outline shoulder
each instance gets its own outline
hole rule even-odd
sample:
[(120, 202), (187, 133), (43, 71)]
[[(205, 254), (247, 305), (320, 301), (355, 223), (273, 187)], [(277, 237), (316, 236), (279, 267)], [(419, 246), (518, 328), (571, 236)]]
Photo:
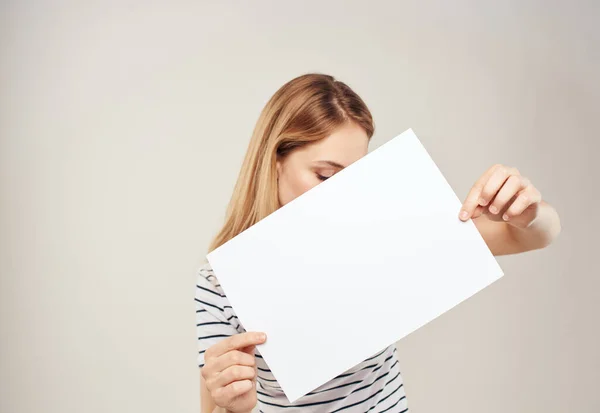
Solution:
[(197, 289), (208, 290), (219, 295), (224, 297), (224, 293), (218, 280), (215, 275), (213, 270), (209, 263), (204, 263), (198, 268), (197, 273)]
[(209, 263), (204, 263), (197, 270), (195, 294), (196, 301), (206, 306), (225, 312), (233, 310), (223, 290)]
[(196, 313), (198, 318), (205, 318), (210, 315), (216, 318), (221, 322), (231, 324), (239, 333), (244, 331), (232, 307), (212, 269), (209, 264), (203, 264), (197, 269), (196, 284), (194, 298), (196, 305)]
[(211, 267), (207, 264), (203, 264), (197, 270), (196, 278), (195, 297), (194, 296), (196, 314), (195, 318), (197, 330), (198, 346), (198, 367), (204, 367), (204, 355), (207, 349), (225, 338), (241, 332), (241, 326), (228, 300), (224, 294), (216, 277)]

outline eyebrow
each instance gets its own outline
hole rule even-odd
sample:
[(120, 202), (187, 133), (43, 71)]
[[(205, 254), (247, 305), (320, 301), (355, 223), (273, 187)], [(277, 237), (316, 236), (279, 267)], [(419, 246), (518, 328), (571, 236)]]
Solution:
[(328, 160), (319, 160), (321, 161), (317, 161), (317, 163), (323, 163), (327, 164), (336, 168), (343, 169), (346, 167), (336, 162)]

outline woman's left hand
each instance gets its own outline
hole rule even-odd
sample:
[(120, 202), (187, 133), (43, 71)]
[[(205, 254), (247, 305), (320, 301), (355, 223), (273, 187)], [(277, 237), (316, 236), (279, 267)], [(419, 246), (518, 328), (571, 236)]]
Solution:
[(540, 203), (542, 199), (541, 194), (528, 179), (522, 176), (516, 168), (497, 164), (487, 170), (475, 183), (471, 189), (460, 211), (459, 218), (464, 221), (486, 214), (491, 220), (502, 221), (519, 228), (527, 228), (537, 216)]

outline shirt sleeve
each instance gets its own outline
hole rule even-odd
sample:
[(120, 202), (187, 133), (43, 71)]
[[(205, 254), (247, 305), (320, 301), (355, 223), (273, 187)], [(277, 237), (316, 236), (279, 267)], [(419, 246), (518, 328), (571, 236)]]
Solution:
[(198, 272), (195, 296), (198, 352), (197, 363), (201, 369), (205, 364), (204, 355), (207, 349), (222, 340), (239, 332), (236, 327), (232, 322), (238, 321), (236, 317), (228, 314), (227, 308), (231, 308), (228, 304), (228, 300), (216, 286), (210, 278), (215, 276), (199, 270)]

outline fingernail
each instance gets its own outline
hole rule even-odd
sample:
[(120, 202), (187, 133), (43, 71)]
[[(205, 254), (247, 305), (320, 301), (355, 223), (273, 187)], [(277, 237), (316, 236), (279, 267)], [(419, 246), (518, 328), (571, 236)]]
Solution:
[(504, 220), (507, 221), (509, 220), (509, 216), (506, 214), (504, 214), (503, 217)]
[(487, 202), (485, 199), (481, 198), (479, 200), (479, 204), (483, 206), (484, 206), (488, 203)]
[(460, 218), (462, 219), (466, 219), (468, 215), (468, 212), (463, 210), (460, 214)]
[(494, 214), (498, 213), (498, 209), (494, 206), (490, 206), (489, 209), (490, 212)]
[(266, 341), (266, 334), (264, 333), (259, 333), (259, 339), (264, 341), (265, 339)]

